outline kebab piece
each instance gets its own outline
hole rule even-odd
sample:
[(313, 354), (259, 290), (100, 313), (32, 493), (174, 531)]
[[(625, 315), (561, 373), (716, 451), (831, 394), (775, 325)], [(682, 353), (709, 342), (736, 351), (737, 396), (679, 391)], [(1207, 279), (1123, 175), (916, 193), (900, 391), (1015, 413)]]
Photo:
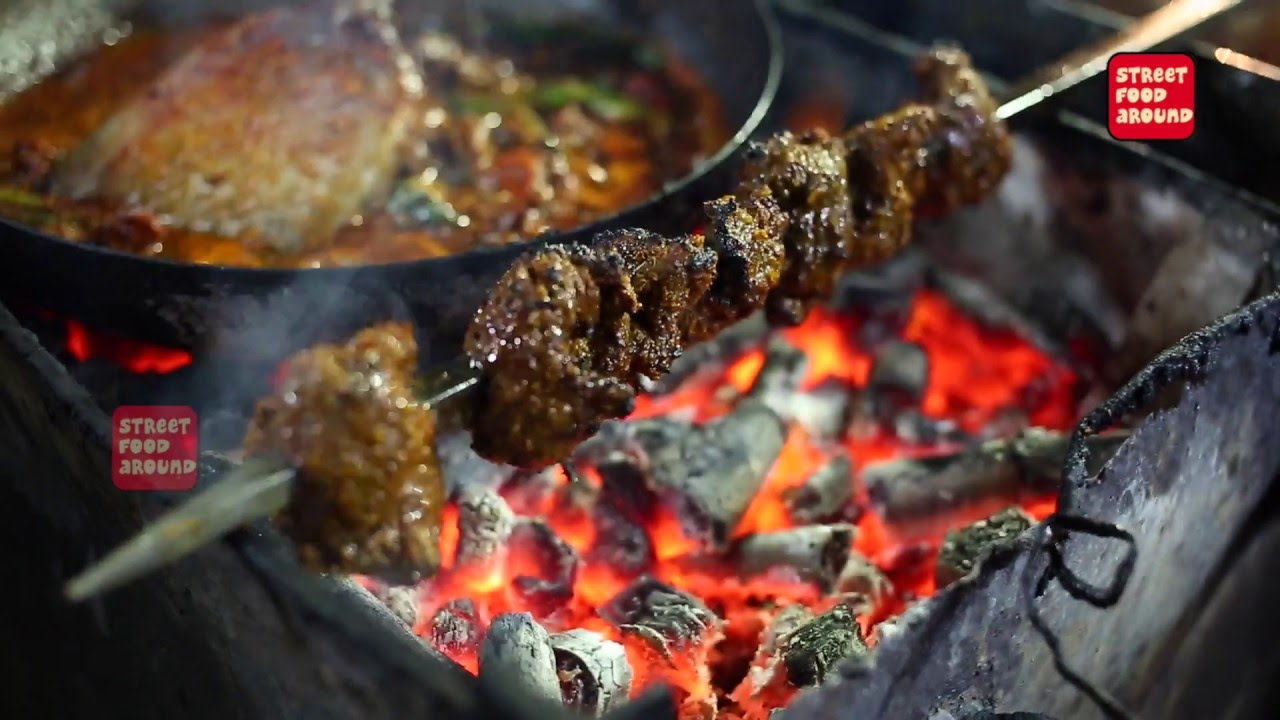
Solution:
[(439, 528), (446, 495), (435, 448), (435, 413), (416, 398), (417, 346), (409, 326), (391, 323), (363, 330), (344, 345), (321, 345), (292, 356), (274, 393), (259, 402), (243, 445), (248, 456), (280, 456), (297, 474), (294, 499), (276, 515), (276, 525), (295, 541), (301, 562), (318, 571), (360, 572), (401, 585), (433, 573), (439, 565)]
[(417, 345), (408, 325), (388, 324), (364, 330), (343, 345), (322, 345), (298, 353), (288, 361), (275, 392), (259, 401), (244, 443), (248, 459), (241, 467), (221, 474), (216, 484), (166, 515), (66, 584), (67, 597), (76, 601), (100, 594), (178, 559), (235, 528), (271, 515), (279, 528), (294, 540), (301, 563), (316, 571), (373, 575), (392, 585), (405, 585), (432, 574), (440, 564), (439, 533), (446, 492), (435, 449), (436, 413), (417, 398)]
[(466, 352), (480, 379), (471, 406), (475, 450), (488, 459), (532, 469), (558, 463), (609, 419), (624, 417), (631, 412), (642, 378), (663, 376), (685, 347), (713, 337), (733, 323), (762, 308), (773, 325), (799, 324), (813, 306), (829, 297), (838, 278), (848, 270), (889, 257), (907, 244), (915, 219), (936, 217), (986, 197), (1009, 169), (1011, 146), (1007, 128), (994, 118), (997, 104), (962, 50), (940, 46), (920, 59), (916, 71), (924, 99), (834, 137), (823, 132), (783, 133), (751, 148), (738, 192), (706, 204), (706, 233), (666, 238), (638, 229), (601, 234), (589, 245), (553, 247), (526, 256), (507, 271), (479, 311), (466, 337)]

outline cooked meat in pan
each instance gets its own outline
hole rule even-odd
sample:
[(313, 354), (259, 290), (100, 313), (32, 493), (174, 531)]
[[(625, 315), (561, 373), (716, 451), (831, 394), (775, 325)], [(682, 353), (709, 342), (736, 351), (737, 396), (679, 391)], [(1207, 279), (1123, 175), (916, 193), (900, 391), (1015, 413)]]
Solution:
[(381, 263), (432, 257), (529, 239), (547, 230), (569, 230), (639, 203), (719, 149), (729, 136), (717, 97), (675, 55), (645, 40), (612, 37), (608, 57), (584, 57), (599, 50), (601, 38), (581, 39), (570, 31), (501, 30), (481, 49), (438, 30), (402, 37), (388, 0), (315, 0), (251, 14), (233, 22), (165, 30), (145, 29), (91, 54), (0, 107), (0, 195), (29, 194), (21, 203), (0, 201), (1, 214), (73, 240), (149, 256), (217, 265), (304, 267)]

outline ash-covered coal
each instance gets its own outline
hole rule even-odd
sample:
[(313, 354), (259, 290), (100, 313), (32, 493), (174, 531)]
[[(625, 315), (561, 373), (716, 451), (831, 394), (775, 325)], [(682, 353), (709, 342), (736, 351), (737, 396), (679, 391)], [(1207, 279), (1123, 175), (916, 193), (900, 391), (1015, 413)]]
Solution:
[(458, 598), (447, 603), (436, 611), (430, 622), (428, 629), (428, 637), (433, 646), (452, 658), (475, 657), (479, 650), (483, 633), (483, 629), (477, 608), (474, 602), (467, 598)]
[(562, 699), (566, 706), (592, 717), (598, 717), (626, 702), (632, 687), (633, 672), (624, 648), (620, 644), (607, 639), (598, 633), (583, 629), (575, 629), (550, 636), (556, 661), (557, 673), (560, 682)]
[[(955, 453), (877, 463), (863, 468), (862, 477), (872, 503), (889, 520), (920, 518), (938, 514), (966, 503), (993, 498), (1015, 498), (1026, 492), (1043, 494), (1055, 491), (1061, 480), (1061, 468), (1066, 456), (1069, 438), (1066, 434), (1032, 428), (1010, 439), (989, 441)], [(1123, 432), (1091, 437), (1088, 441), (1094, 450), (1095, 463), (1104, 463), (1129, 436)]]
[(721, 621), (699, 598), (651, 577), (642, 577), (632, 583), (599, 611), (601, 616), (625, 634), (639, 637), (665, 657), (670, 657), (677, 653), (703, 644), (720, 630)]
[(561, 701), (561, 691), (554, 650), (548, 632), (527, 613), (509, 613), (498, 617), (490, 624), (481, 647), (479, 664), (480, 674), (494, 676), (502, 682), (518, 686), (533, 697)]
[(1019, 507), (1011, 507), (968, 526), (948, 533), (941, 547), (936, 564), (935, 581), (939, 588), (944, 588), (975, 571), (984, 559), (994, 550), (1002, 545), (1007, 545), (1029, 529), (1036, 521)]
[(791, 520), (798, 524), (806, 524), (841, 521), (854, 522), (858, 517), (853, 504), (854, 474), (854, 463), (847, 452), (839, 452), (809, 475), (802, 484), (785, 490), (782, 495)]
[(555, 530), (542, 520), (523, 518), (515, 526), (509, 540), (511, 557), (516, 568), (511, 581), (512, 590), (519, 595), (527, 606), (536, 610), (539, 616), (549, 615), (572, 600), (580, 560), (577, 551), (560, 537)]
[(780, 650), (787, 673), (788, 681), (796, 687), (805, 687), (821, 684), (837, 663), (868, 653), (868, 648), (852, 610), (844, 604), (839, 604), (827, 612), (815, 618), (788, 635)]
[(686, 533), (711, 547), (726, 547), (731, 533), (762, 486), (786, 439), (786, 426), (778, 415), (761, 402), (749, 399), (739, 404), (731, 413), (699, 426), (662, 418), (625, 423), (614, 423), (582, 447), (577, 457), (584, 461), (594, 461), (601, 470), (631, 467), (624, 481), (643, 479), (646, 488), (664, 503), (675, 509)]

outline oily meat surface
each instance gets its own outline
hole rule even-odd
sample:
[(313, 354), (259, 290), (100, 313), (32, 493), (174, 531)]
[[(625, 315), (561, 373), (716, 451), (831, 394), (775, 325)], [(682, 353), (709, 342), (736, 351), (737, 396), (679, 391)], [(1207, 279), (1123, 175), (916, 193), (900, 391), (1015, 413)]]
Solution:
[(146, 90), (133, 98), (54, 169), (53, 192), (76, 199), (94, 198), (163, 217), (167, 222), (195, 230), (243, 237), (280, 251), (296, 251), (323, 243), (371, 197), (384, 191), (394, 175), (398, 148), (407, 134), (416, 91), (401, 65), (399, 44), (389, 24), (373, 15), (325, 2), (256, 13), (203, 39)]
[(299, 470), (299, 487), (291, 504), (277, 519), (277, 525), (297, 543), (300, 559), (315, 570), (365, 573), (400, 582), (431, 574), (439, 565), (439, 530), (445, 493), (434, 446), (435, 414), (417, 399), (415, 389), (417, 346), (409, 326), (389, 323), (362, 331), (345, 344), (316, 346), (291, 357), (275, 392), (259, 401), (244, 444), (249, 456), (281, 455)]

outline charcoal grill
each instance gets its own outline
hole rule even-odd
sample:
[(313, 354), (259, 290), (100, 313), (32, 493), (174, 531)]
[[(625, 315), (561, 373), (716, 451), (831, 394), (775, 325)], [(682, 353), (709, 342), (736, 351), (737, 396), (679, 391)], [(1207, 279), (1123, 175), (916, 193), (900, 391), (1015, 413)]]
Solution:
[[(1148, 717), (1262, 717), (1275, 702), (1264, 679), (1280, 662), (1266, 600), (1277, 597), (1275, 488), (1280, 465), (1274, 407), (1280, 399), (1280, 301), (1265, 270), (1280, 242), (1273, 206), (1159, 151), (1115, 142), (1073, 106), (1019, 129), (1053, 174), (1045, 202), (1014, 193), (925, 230), (920, 245), (939, 263), (989, 289), (1050, 342), (1083, 328), (1114, 351), (1109, 370), (1117, 379), (1144, 369), (1082, 423), (1078, 438), (1155, 403), (1161, 405), (1095, 479), (1085, 476), (1080, 451), (1070, 458), (1060, 508), (1103, 525), (1067, 523), (1028, 534), (973, 577), (932, 598), (880, 643), (873, 665), (844, 665), (839, 680), (800, 696), (782, 717), (963, 718), (988, 713), (1032, 711), (1059, 718), (1106, 717), (1089, 692)], [(235, 444), (250, 399), (264, 389), (269, 369), (192, 366), (157, 379), (66, 361), (60, 325), (0, 309), (0, 370), (3, 374), (4, 525), (10, 532), (18, 612), (5, 631), (5, 666), (15, 688), (0, 705), (14, 716), (308, 718), (559, 716), (491, 679), (477, 680), (411, 637), (353, 590), (299, 571), (268, 526), (243, 531), (166, 572), (83, 607), (67, 606), (58, 592), (66, 576), (130, 535), (174, 497), (119, 493), (107, 483), (110, 432), (104, 410), (126, 403), (191, 404), (206, 418), (206, 450)], [(850, 119), (889, 109), (909, 89), (906, 58), (913, 42), (824, 11), (792, 7), (781, 13), (791, 72), (782, 85), (781, 109), (841, 82)], [(1161, 278), (1187, 279), (1169, 259), (1179, 249), (1249, 271), (1208, 278), (1195, 293)], [(1193, 228), (1170, 247), (1153, 241), (1162, 231), (1136, 221), (1151, 196), (1179, 209), (1174, 223)], [(667, 718), (670, 701), (656, 693), (620, 709), (618, 717)], [(1132, 535), (1132, 543), (1095, 536), (1110, 523)], [(1115, 570), (1134, 547), (1132, 571), (1119, 586)], [(217, 473), (220, 457), (206, 453), (202, 477)], [(1018, 51), (987, 46), (978, 54), (1001, 59)], [(1035, 28), (1040, 11), (1008, 15)], [(1033, 241), (1036, 253), (1008, 252), (1014, 243)], [(1029, 272), (1033, 262), (1052, 263), (1053, 272)]]

